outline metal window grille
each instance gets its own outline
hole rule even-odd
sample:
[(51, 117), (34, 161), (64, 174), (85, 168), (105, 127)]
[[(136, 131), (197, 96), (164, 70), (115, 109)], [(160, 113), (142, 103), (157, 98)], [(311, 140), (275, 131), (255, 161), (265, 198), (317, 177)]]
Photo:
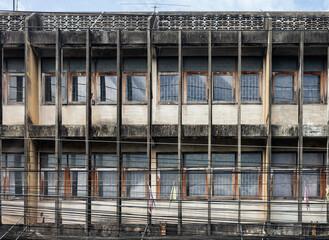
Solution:
[(206, 102), (207, 100), (207, 76), (205, 75), (187, 75), (187, 80), (186, 78), (187, 84), (187, 101), (190, 102)]
[(274, 78), (274, 102), (293, 102), (294, 100), (294, 76), (292, 75), (275, 75)]
[(320, 100), (320, 89), (321, 79), (319, 75), (304, 75), (303, 82), (303, 101), (306, 102), (319, 102)]
[(216, 74), (213, 78), (213, 97), (214, 101), (223, 101), (232, 102), (233, 100), (233, 75), (220, 75)]
[(178, 102), (178, 75), (160, 75), (160, 101), (169, 102)]
[(24, 78), (23, 76), (10, 76), (10, 82), (9, 89), (10, 87), (9, 94), (9, 102), (24, 102), (25, 89)]

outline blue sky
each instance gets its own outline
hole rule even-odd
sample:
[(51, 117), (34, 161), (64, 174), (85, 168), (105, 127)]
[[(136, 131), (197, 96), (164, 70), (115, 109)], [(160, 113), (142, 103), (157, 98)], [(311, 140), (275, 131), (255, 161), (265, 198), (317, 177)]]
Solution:
[[(155, 2), (165, 4), (181, 4), (188, 5), (191, 7), (173, 6), (167, 6), (161, 5), (158, 11), (245, 11), (249, 10), (254, 11), (282, 11), (329, 11), (329, 0), (246, 0), (161, 0), (102, 0), (79, 0), (81, 1), (73, 0), (18, 0), (19, 4), (19, 10), (32, 11), (48, 11), (52, 12), (61, 11), (140, 11), (153, 11), (151, 5), (140, 3)], [(0, 0), (0, 10), (12, 10), (12, 0)], [(128, 2), (139, 3), (141, 4), (122, 5), (122, 3), (130, 3)]]

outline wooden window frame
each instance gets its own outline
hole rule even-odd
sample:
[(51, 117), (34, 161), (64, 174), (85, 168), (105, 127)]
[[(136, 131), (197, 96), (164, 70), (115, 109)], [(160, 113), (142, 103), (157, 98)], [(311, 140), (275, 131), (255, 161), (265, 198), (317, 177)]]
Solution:
[[(237, 184), (238, 184), (236, 171), (236, 167), (213, 167), (211, 171), (211, 199), (218, 200), (233, 200), (237, 198), (236, 192)], [(215, 196), (213, 195), (214, 191), (214, 185), (213, 176), (217, 171), (230, 172), (231, 172), (232, 176), (232, 196)]]
[(5, 157), (5, 165), (2, 169), (3, 176), (0, 175), (0, 177), (3, 177), (2, 181), (1, 192), (3, 195), (1, 198), (1, 199), (6, 200), (22, 200), (24, 199), (25, 191), (25, 181), (23, 177), (22, 181), (22, 196), (20, 196), (10, 195), (10, 172), (24, 172), (24, 176), (25, 174), (24, 166), (22, 167), (8, 167), (8, 154), (17, 154), (24, 155), (24, 153), (20, 152), (3, 152), (2, 155), (2, 162)]
[[(146, 72), (123, 72), (122, 78), (123, 76), (122, 83), (123, 81), (122, 92), (122, 100), (123, 104), (128, 105), (146, 105), (148, 100), (148, 83), (148, 77)], [(126, 77), (129, 76), (144, 76), (146, 77), (145, 94), (145, 101), (126, 101)]]
[(304, 101), (304, 98), (303, 100), (303, 104), (306, 105), (311, 104), (309, 105), (316, 104), (323, 104), (325, 103), (326, 91), (326, 74), (325, 72), (315, 71), (304, 71), (304, 76), (307, 75), (312, 75), (319, 76), (320, 78), (320, 100), (318, 101)]
[[(208, 104), (209, 98), (209, 91), (208, 93), (209, 85), (209, 79), (208, 72), (204, 71), (185, 71), (184, 73), (184, 77), (183, 82), (184, 80), (183, 89), (183, 103), (187, 105), (204, 105)], [(201, 75), (206, 76), (206, 101), (198, 101), (188, 102), (187, 99), (187, 76), (189, 75)]]
[[(101, 105), (117, 105), (117, 99), (115, 99), (115, 102), (105, 101), (100, 101), (100, 77), (103, 76), (116, 76), (117, 78), (117, 73), (115, 72), (99, 72), (95, 73), (95, 79), (94, 90), (95, 94), (94, 99), (96, 104)], [(117, 80), (117, 85), (118, 83), (118, 78)]]
[[(262, 100), (263, 96), (262, 95), (263, 85), (263, 81), (262, 77), (263, 73), (260, 71), (242, 71), (241, 74), (241, 93), (239, 94), (242, 94), (242, 80), (242, 75), (259, 75), (259, 100), (257, 101), (242, 101), (242, 95), (241, 96), (241, 103), (244, 104), (262, 104)], [(238, 102), (238, 90), (236, 87), (236, 98), (237, 96), (236, 102)], [(238, 74), (236, 74), (236, 80), (238, 83)], [(236, 86), (238, 85), (236, 82)]]
[[(271, 89), (272, 99), (272, 103), (276, 105), (276, 104), (278, 105), (282, 104), (287, 105), (296, 105), (297, 103), (297, 72), (295, 71), (282, 71), (278, 72), (273, 72), (272, 75), (272, 85)], [(294, 76), (294, 88), (293, 101), (274, 101), (274, 86), (275, 76), (277, 75), (290, 75)]]
[[(242, 196), (241, 194), (240, 198), (244, 200), (244, 199), (261, 200), (262, 198), (262, 186), (263, 178), (262, 174), (263, 174), (262, 170), (262, 166), (258, 166), (260, 167), (241, 167), (241, 173), (236, 172), (236, 177), (239, 173), (240, 175), (240, 179), (242, 173), (246, 173), (251, 172), (249, 173), (257, 172), (258, 174), (258, 196)], [(237, 184), (236, 186), (236, 196), (240, 195), (239, 194), (239, 188)], [(241, 185), (242, 187), (242, 184)]]
[[(237, 96), (236, 83), (237, 85), (236, 77), (237, 73), (234, 71), (226, 71), (228, 72), (222, 71), (214, 71), (216, 72), (212, 72), (212, 82), (213, 80), (212, 89), (212, 100), (213, 104), (236, 104), (237, 102)], [(232, 102), (226, 101), (224, 101), (214, 100), (214, 76), (217, 75), (232, 75)]]
[[(121, 192), (122, 197), (128, 200), (131, 199), (144, 199), (148, 198), (148, 191), (147, 184), (148, 186), (147, 179), (148, 171), (144, 168), (123, 168), (122, 171), (122, 194)], [(144, 197), (136, 197), (126, 196), (126, 176), (127, 172), (139, 172), (137, 171), (141, 172), (145, 172), (145, 183), (144, 185), (145, 193)]]
[[(26, 100), (26, 92), (25, 85), (26, 81), (25, 77), (25, 73), (12, 73), (7, 72), (2, 76), (4, 76), (3, 87), (3, 103), (7, 105), (24, 105)], [(10, 102), (10, 77), (17, 77), (15, 76), (23, 77), (24, 79), (24, 87), (23, 85), (24, 90), (23, 95), (24, 101), (20, 102)]]
[[(203, 199), (208, 199), (208, 177), (210, 177), (208, 173), (207, 172), (207, 167), (200, 168), (196, 167), (185, 167), (184, 166), (182, 175), (183, 181), (183, 195), (184, 199), (194, 200)], [(187, 196), (187, 172), (189, 172), (190, 171), (197, 171), (204, 172), (205, 176), (205, 196)]]
[[(45, 86), (46, 88), (45, 82), (45, 78), (49, 76), (54, 77), (52, 76), (56, 77), (56, 73), (54, 72), (51, 72), (47, 73), (42, 73), (41, 89), (41, 96), (42, 98), (41, 103), (44, 105), (54, 105), (56, 104), (56, 100), (53, 102), (45, 101)], [(67, 73), (63, 71), (62, 78), (64, 77), (66, 82), (66, 93), (65, 91), (66, 99), (68, 96), (67, 77)], [(68, 103), (67, 99), (65, 103), (62, 99), (62, 105), (66, 105)], [(61, 87), (63, 88), (63, 86)], [(61, 90), (63, 91), (63, 89)], [(62, 93), (63, 96), (63, 92)], [(56, 89), (56, 86), (55, 87)], [(56, 99), (56, 96), (55, 97)]]
[[(179, 72), (173, 71), (169, 71), (167, 72), (158, 72), (157, 85), (157, 93), (158, 97), (157, 97), (159, 106), (160, 105), (178, 105), (178, 100), (177, 102), (169, 101), (161, 101), (161, 76), (164, 75), (169, 75), (176, 76), (176, 74), (179, 78)], [(178, 84), (179, 86), (179, 83)], [(179, 90), (178, 91), (179, 93)]]
[[(74, 105), (85, 105), (86, 103), (86, 101), (82, 102), (72, 102), (72, 80), (73, 76), (85, 76), (86, 78), (86, 73), (69, 73), (68, 76), (69, 76), (69, 80), (68, 84), (69, 82), (68, 90), (69, 94), (68, 95), (68, 100), (69, 104)], [(87, 77), (86, 79), (86, 84), (87, 82)]]

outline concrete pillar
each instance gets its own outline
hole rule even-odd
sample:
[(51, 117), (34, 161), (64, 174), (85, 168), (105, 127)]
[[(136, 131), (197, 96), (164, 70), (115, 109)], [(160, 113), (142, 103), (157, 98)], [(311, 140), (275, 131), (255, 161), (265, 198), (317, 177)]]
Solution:
[(63, 182), (62, 161), (62, 142), (61, 140), (62, 136), (61, 132), (62, 126), (62, 52), (60, 31), (61, 30), (57, 29), (56, 34), (56, 92), (55, 105), (56, 103), (55, 124), (55, 157), (56, 161), (55, 172), (56, 195), (55, 206), (55, 223), (57, 230), (58, 235), (62, 234), (62, 194), (63, 194), (62, 190), (64, 181)]
[(237, 182), (238, 190), (238, 222), (240, 225), (241, 219), (241, 195), (240, 197), (241, 191), (241, 62), (242, 56), (241, 58), (242, 52), (242, 33), (243, 32), (239, 31), (238, 38), (238, 67), (237, 65), (238, 71), (238, 81), (237, 85), (238, 91), (237, 95), (238, 95), (237, 121), (238, 135), (238, 144), (237, 142), (238, 148), (237, 170), (238, 174), (237, 176), (238, 180)]

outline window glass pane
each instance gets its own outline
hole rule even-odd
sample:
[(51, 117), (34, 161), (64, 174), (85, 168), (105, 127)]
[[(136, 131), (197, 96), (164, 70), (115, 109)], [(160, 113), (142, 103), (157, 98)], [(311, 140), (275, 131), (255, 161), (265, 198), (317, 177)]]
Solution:
[(186, 78), (187, 84), (187, 101), (190, 102), (206, 102), (207, 100), (207, 76), (205, 75), (187, 75), (187, 80)]
[(116, 154), (96, 154), (93, 156), (95, 156), (96, 166), (94, 167), (117, 167), (117, 158)]
[(145, 197), (145, 171), (130, 171), (126, 172), (126, 179), (125, 183), (126, 191), (126, 197)]
[(24, 77), (22, 76), (10, 76), (9, 93), (9, 102), (24, 102), (25, 88)]
[(11, 154), (6, 154), (7, 156), (7, 166), (10, 167), (24, 167), (24, 155), (19, 153), (15, 153)]
[[(50, 102), (55, 103), (56, 87), (56, 76), (45, 76), (45, 102)], [(62, 76), (62, 103), (66, 103), (66, 81), (65, 76)]]
[(306, 185), (309, 197), (319, 197), (320, 195), (320, 172), (318, 171), (303, 171), (302, 176), (302, 182), (303, 180), (302, 186), (303, 190), (302, 191), (304, 197), (305, 188), (305, 184)]
[(178, 167), (178, 155), (176, 154), (158, 154), (157, 157), (157, 163), (159, 168), (172, 167)]
[(56, 77), (54, 76), (45, 76), (45, 102), (55, 102), (55, 93)]
[(178, 102), (178, 75), (160, 75), (160, 101), (173, 102)]
[(145, 102), (146, 100), (146, 76), (126, 76), (126, 93), (125, 91), (126, 97), (126, 101), (129, 102)]
[(303, 101), (306, 102), (319, 102), (320, 100), (320, 85), (321, 79), (319, 75), (304, 75), (303, 82)]
[(241, 175), (241, 196), (245, 197), (250, 196), (250, 197), (254, 196), (255, 197), (259, 195), (259, 177), (258, 172), (253, 172), (249, 171), (251, 172), (242, 172)]
[(127, 168), (132, 167), (139, 167), (146, 168), (147, 166), (147, 155), (145, 154), (123, 154), (123, 167)]
[(186, 196), (193, 197), (198, 197), (202, 196), (202, 197), (206, 196), (206, 172), (204, 171), (187, 171), (186, 174)]
[(296, 153), (272, 153), (272, 158), (271, 163), (272, 161), (272, 166), (277, 167), (295, 167), (296, 165)]
[[(54, 168), (56, 166), (55, 159), (55, 154), (47, 154), (43, 153), (40, 155), (41, 161), (41, 167), (44, 168)], [(62, 161), (63, 163), (63, 158)]]
[(225, 101), (232, 102), (233, 100), (233, 75), (214, 75), (213, 78), (213, 97), (214, 101)]
[(24, 172), (22, 171), (13, 171), (9, 172), (9, 194), (12, 195), (17, 196), (21, 196), (23, 195), (24, 179)]
[(230, 171), (214, 171), (213, 176), (213, 196), (216, 196), (229, 197), (233, 196), (233, 173)]
[(228, 167), (226, 166), (234, 167), (235, 165), (235, 153), (213, 153), (212, 156), (212, 166), (215, 167)]
[(257, 74), (250, 74), (246, 75), (242, 75), (241, 78), (241, 101), (248, 102), (259, 102), (259, 75)]
[(70, 167), (86, 167), (86, 155), (84, 154), (68, 154), (69, 166)]
[(188, 154), (184, 154), (184, 167), (207, 167), (208, 165), (208, 154), (206, 153), (186, 153)]
[(72, 76), (72, 102), (85, 102), (86, 100), (86, 77), (84, 76)]
[(275, 75), (274, 78), (274, 102), (293, 102), (294, 100), (294, 75)]
[(115, 103), (117, 100), (117, 76), (100, 76), (99, 83), (99, 101), (102, 102), (111, 102)]
[(169, 198), (173, 187), (174, 185), (176, 194), (178, 193), (179, 182), (178, 179), (178, 171), (160, 171), (160, 196), (163, 197), (167, 197)]
[(101, 197), (116, 197), (117, 192), (116, 187), (117, 189), (117, 175), (116, 171), (99, 171), (98, 174), (98, 196)]
[(74, 196), (85, 196), (86, 194), (86, 172), (74, 171), (71, 172), (72, 184), (72, 191), (71, 195)]
[(293, 172), (291, 171), (275, 171), (273, 174), (273, 197), (292, 197), (293, 195), (293, 183), (294, 185), (293, 178)]
[(55, 194), (55, 172), (51, 171), (45, 171), (44, 174), (44, 195), (47, 196), (54, 196)]
[(303, 153), (303, 166), (313, 167), (318, 166), (323, 166), (324, 162), (324, 153)]
[(251, 152), (249, 153), (242, 153), (241, 156), (241, 166), (244, 167), (260, 167), (261, 165), (262, 156), (260, 152), (253, 153)]

